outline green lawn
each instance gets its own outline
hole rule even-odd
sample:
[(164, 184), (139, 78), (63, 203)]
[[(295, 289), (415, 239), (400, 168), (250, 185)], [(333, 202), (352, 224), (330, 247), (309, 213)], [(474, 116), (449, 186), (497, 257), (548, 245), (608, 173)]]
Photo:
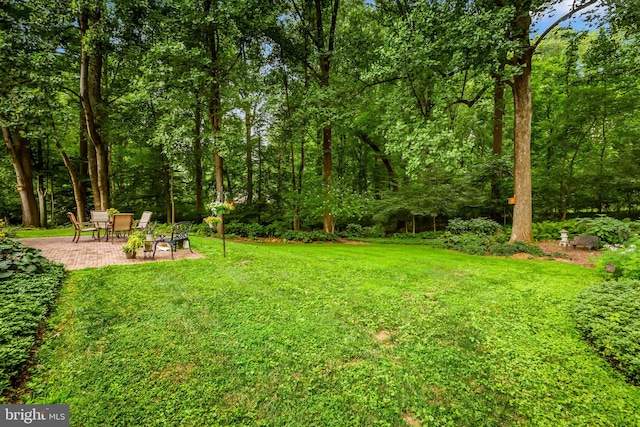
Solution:
[(420, 420), (422, 426), (545, 425), (553, 426), (640, 425), (640, 389), (630, 385), (582, 340), (571, 316), (577, 292), (599, 280), (592, 270), (564, 263), (477, 257), (419, 246), (318, 244), (314, 245), (279, 245), (228, 243), (228, 258), (222, 258), (220, 240), (193, 238), (193, 246), (209, 258), (76, 271), (70, 274), (51, 322), (52, 329), (41, 350), (25, 403), (70, 403), (72, 425), (103, 426), (182, 425), (189, 426), (314, 425), (319, 426), (412, 425)]
[[(74, 236), (74, 231), (73, 227), (67, 227), (65, 228), (53, 228), (49, 229), (27, 228), (20, 228), (16, 229), (16, 238), (20, 239), (25, 238), (36, 238), (51, 237), (70, 236)], [(84, 234), (85, 237), (87, 234)]]

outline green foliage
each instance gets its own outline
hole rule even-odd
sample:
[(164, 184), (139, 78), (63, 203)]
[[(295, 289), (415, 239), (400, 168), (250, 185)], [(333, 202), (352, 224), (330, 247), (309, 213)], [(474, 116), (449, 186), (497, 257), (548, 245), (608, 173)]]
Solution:
[(568, 221), (549, 221), (537, 222), (532, 224), (533, 235), (534, 239), (539, 240), (560, 240), (560, 231), (564, 229), (568, 231), (568, 232), (574, 228), (575, 224), (575, 220)]
[(611, 246), (609, 250), (600, 255), (597, 259), (596, 268), (600, 271), (607, 277), (631, 279), (640, 280), (640, 238), (636, 238), (629, 241), (627, 245), (623, 246)]
[(263, 231), (264, 237), (280, 237), (286, 231), (290, 229), (290, 223), (283, 221), (275, 221), (271, 223), (263, 226)]
[(244, 237), (252, 238), (261, 237), (273, 237), (268, 235), (270, 231), (273, 231), (273, 229), (268, 229), (264, 226), (258, 223), (243, 223), (238, 221), (234, 221), (227, 224), (225, 224), (225, 233), (233, 234), (237, 236)]
[(4, 219), (0, 218), (0, 241), (3, 239), (7, 238), (11, 238), (15, 237), (16, 233), (15, 229), (8, 224)]
[[(17, 241), (8, 245), (6, 241), (2, 245), (3, 249), (9, 245), (13, 249), (10, 253), (17, 256), (16, 264), (11, 276), (0, 280), (0, 343), (0, 392), (4, 391), (9, 385), (11, 379), (17, 374), (24, 363), (28, 358), (35, 341), (36, 331), (55, 302), (57, 291), (64, 275), (63, 267), (59, 264), (50, 262), (42, 257), (33, 254), (33, 249), (22, 247)], [(27, 262), (32, 262), (33, 268), (29, 267)]]
[(50, 262), (41, 255), (41, 251), (23, 245), (18, 241), (11, 239), (0, 239), (0, 280), (8, 278), (17, 273), (26, 273), (33, 274), (38, 273), (49, 266)]
[(606, 243), (613, 244), (623, 244), (629, 239), (632, 233), (628, 223), (614, 218), (606, 217), (597, 217), (595, 218), (579, 218), (575, 220), (575, 225), (573, 229), (577, 235), (596, 235), (600, 240), (600, 244)]
[(196, 223), (198, 224), (194, 224), (191, 230), (191, 233), (195, 235), (206, 236), (211, 236), (215, 234), (216, 232), (216, 228), (212, 228), (210, 227), (205, 223)]
[(577, 325), (587, 339), (606, 360), (619, 370), (633, 383), (640, 386), (640, 281), (634, 280), (623, 280), (606, 282), (587, 289), (580, 294), (574, 313)]
[(145, 238), (143, 233), (136, 231), (129, 236), (126, 243), (122, 247), (122, 251), (125, 253), (134, 253), (138, 251), (143, 246)]
[(511, 256), (518, 253), (526, 253), (535, 256), (544, 256), (544, 252), (541, 249), (534, 245), (527, 244), (523, 242), (507, 243), (507, 237), (503, 235), (493, 236), (485, 236), (477, 234), (464, 234), (462, 235), (451, 235), (444, 238), (443, 243), (443, 247), (474, 255), (482, 255)]
[(486, 218), (476, 218), (469, 220), (464, 220), (457, 218), (449, 221), (447, 228), (447, 231), (455, 235), (460, 235), (469, 233), (484, 236), (490, 236), (495, 234), (502, 229), (499, 223)]
[(415, 233), (417, 234), (407, 233), (395, 233), (391, 236), (395, 239), (401, 240), (414, 239), (425, 239), (427, 240), (432, 239), (436, 239), (444, 236), (444, 232), (436, 232), (424, 231), (426, 232)]
[(351, 223), (353, 224), (348, 224), (345, 228), (345, 237), (364, 237), (364, 227), (359, 224), (355, 224)]
[(340, 236), (347, 238), (380, 238), (384, 236), (385, 232), (383, 227), (379, 225), (376, 225), (368, 227), (364, 227), (359, 224), (348, 224), (343, 232), (339, 233)]
[(582, 235), (593, 235), (599, 238), (601, 247), (604, 243), (613, 244), (623, 244), (632, 236), (633, 232), (634, 223), (627, 220), (624, 221), (609, 217), (603, 216), (592, 218), (578, 218), (560, 222), (548, 221), (538, 222), (533, 224), (533, 232), (535, 240), (558, 240), (562, 229), (567, 230), (570, 238)]
[(488, 237), (475, 234), (461, 234), (459, 235), (455, 234), (444, 239), (444, 248), (453, 249), (465, 253), (473, 255), (484, 255), (488, 253), (491, 245), (490, 239)]
[(323, 231), (298, 231), (290, 230), (282, 234), (281, 238), (286, 241), (297, 241), (305, 243), (318, 242), (335, 242), (339, 237), (332, 233), (327, 233)]
[(497, 243), (490, 246), (490, 254), (498, 256), (511, 256), (518, 253), (526, 253), (535, 256), (539, 256), (541, 257), (545, 255), (543, 251), (539, 247), (521, 242), (517, 241), (512, 244), (506, 243)]

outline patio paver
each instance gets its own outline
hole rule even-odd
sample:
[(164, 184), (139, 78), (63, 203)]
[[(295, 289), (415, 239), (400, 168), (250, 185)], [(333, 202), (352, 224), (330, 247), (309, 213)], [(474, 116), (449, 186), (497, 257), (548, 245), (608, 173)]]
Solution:
[[(67, 270), (71, 270), (120, 264), (130, 264), (154, 262), (171, 261), (171, 251), (156, 251), (155, 259), (148, 258), (144, 259), (141, 250), (136, 259), (126, 259), (122, 249), (125, 240), (112, 242), (98, 241), (84, 234), (77, 243), (73, 243), (71, 237), (27, 238), (19, 239), (24, 245), (41, 250), (46, 259), (62, 263)], [(204, 256), (196, 252), (192, 253), (187, 249), (178, 249), (174, 254), (175, 259), (188, 259), (203, 258)]]

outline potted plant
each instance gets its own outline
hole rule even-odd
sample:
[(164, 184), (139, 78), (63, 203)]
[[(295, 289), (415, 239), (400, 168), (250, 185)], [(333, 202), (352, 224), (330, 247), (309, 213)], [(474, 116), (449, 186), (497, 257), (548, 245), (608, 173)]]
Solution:
[(223, 201), (225, 202), (215, 201), (208, 204), (213, 216), (215, 216), (228, 213), (236, 208), (233, 202)]
[(216, 216), (209, 216), (203, 219), (204, 224), (205, 223), (211, 228), (215, 228), (217, 225), (218, 224), (222, 222), (222, 219)]
[(135, 258), (138, 250), (143, 246), (144, 242), (142, 236), (138, 233), (132, 233), (128, 238), (127, 242), (123, 245), (122, 250), (125, 254), (126, 258), (130, 259)]
[(148, 225), (146, 229), (144, 229), (145, 236), (144, 243), (144, 250), (145, 252), (149, 252), (153, 249), (153, 245), (155, 241), (156, 235), (155, 231), (156, 227), (156, 223), (153, 223)]

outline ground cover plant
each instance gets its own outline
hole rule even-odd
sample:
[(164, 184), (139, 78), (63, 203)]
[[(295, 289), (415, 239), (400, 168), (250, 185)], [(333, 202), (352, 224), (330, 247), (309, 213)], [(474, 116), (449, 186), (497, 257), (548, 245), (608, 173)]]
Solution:
[(559, 263), (470, 256), (421, 246), (379, 245), (305, 245), (228, 243), (228, 258), (221, 258), (218, 240), (194, 237), (192, 245), (211, 257), (203, 259), (74, 271), (66, 282), (50, 333), (40, 353), (24, 403), (70, 403), (72, 425), (268, 425), (404, 425), (419, 422), (425, 425), (636, 425), (640, 420), (640, 392), (595, 353), (582, 338), (571, 316), (577, 292), (599, 280), (594, 270)]
[(62, 266), (51, 262), (39, 255), (39, 251), (26, 247), (11, 239), (0, 239), (0, 393), (8, 388), (11, 380), (15, 377), (28, 358), (36, 339), (36, 333), (48, 312), (53, 305), (64, 274)]
[(599, 257), (597, 263), (597, 268), (608, 278), (623, 278), (640, 280), (640, 237), (636, 236), (624, 245), (610, 246), (608, 250)]
[(580, 329), (597, 350), (605, 358), (625, 375), (633, 384), (640, 385), (640, 281), (634, 280), (622, 280), (601, 283), (582, 292), (575, 313), (576, 320)]

